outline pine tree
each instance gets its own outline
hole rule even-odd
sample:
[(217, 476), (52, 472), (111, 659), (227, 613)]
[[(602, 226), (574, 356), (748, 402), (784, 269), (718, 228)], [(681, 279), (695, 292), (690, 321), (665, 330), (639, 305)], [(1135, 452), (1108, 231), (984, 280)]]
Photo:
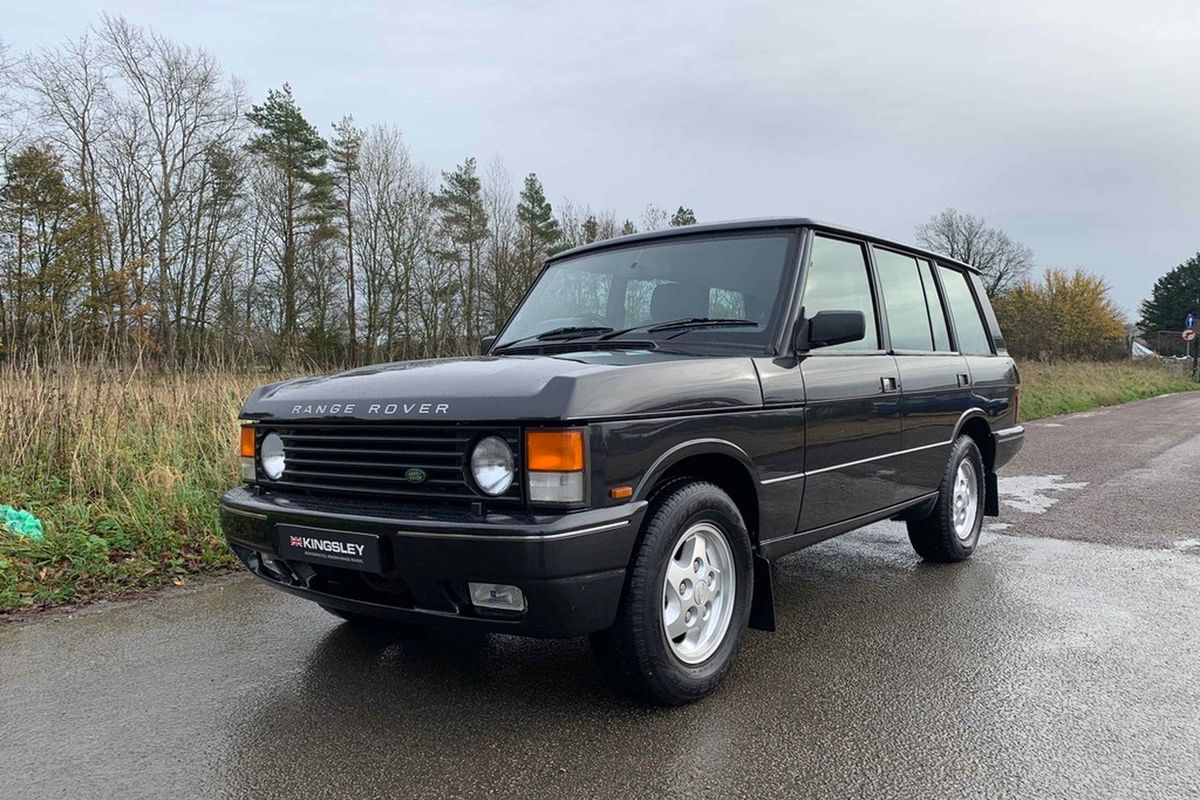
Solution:
[[(80, 287), (80, 279), (86, 268), (92, 231), (84, 197), (68, 185), (60, 157), (49, 147), (28, 146), (4, 162), (5, 183), (0, 188), (0, 244), (7, 238), (12, 254), (0, 276), (0, 353), (39, 353), (46, 357), (52, 348), (60, 350), (67, 343), (65, 334)], [(12, 303), (10, 308), (2, 302), (6, 295)]]
[(353, 116), (344, 116), (341, 121), (333, 126), (335, 135), (330, 145), (330, 156), (333, 163), (335, 185), (339, 195), (340, 212), (345, 224), (347, 313), (348, 335), (348, 358), (351, 365), (358, 363), (356, 312), (357, 302), (354, 257), (354, 224), (353, 205), (355, 175), (360, 167), (360, 155), (364, 133), (353, 125)]
[(631, 220), (625, 219), (620, 230), (620, 236), (632, 235), (637, 233), (637, 228)]
[(670, 226), (675, 227), (693, 225), (697, 223), (697, 219), (692, 209), (679, 206), (677, 210), (672, 216), (670, 220)]
[(1193, 314), (1200, 318), (1200, 251), (1189, 259), (1168, 272), (1156, 281), (1150, 298), (1142, 304), (1140, 326), (1151, 336), (1162, 330), (1173, 331), (1181, 329), (1188, 314)]
[(594, 243), (599, 237), (599, 225), (594, 215), (590, 215), (585, 221), (582, 227), (583, 243)]
[(452, 172), (444, 173), (442, 187), (433, 200), (433, 206), (440, 214), (441, 227), (448, 243), (443, 256), (457, 266), (459, 277), (460, 289), (463, 299), (463, 317), (467, 341), (473, 341), (479, 337), (481, 308), (480, 295), (483, 245), (488, 235), (488, 226), (481, 181), (477, 174), (475, 158), (467, 159)]
[(536, 174), (532, 173), (525, 178), (524, 187), (520, 195), (517, 208), (517, 215), (520, 226), (520, 236), (518, 244), (518, 257), (523, 269), (526, 287), (535, 279), (547, 254), (552, 250), (561, 235), (558, 221), (554, 218), (551, 205), (546, 199), (542, 185)]
[(282, 336), (286, 348), (294, 348), (298, 335), (298, 271), (302, 238), (306, 233), (310, 238), (309, 245), (318, 245), (331, 234), (329, 223), (334, 204), (332, 177), (325, 169), (329, 155), (327, 145), (314, 126), (306, 120), (295, 102), (289, 84), (284, 84), (281, 90), (269, 90), (266, 102), (251, 107), (245, 118), (260, 131), (246, 144), (249, 152), (262, 157), (273, 169), (279, 192), (277, 201), (281, 227), (278, 232), (282, 241), (279, 263), (283, 304)]

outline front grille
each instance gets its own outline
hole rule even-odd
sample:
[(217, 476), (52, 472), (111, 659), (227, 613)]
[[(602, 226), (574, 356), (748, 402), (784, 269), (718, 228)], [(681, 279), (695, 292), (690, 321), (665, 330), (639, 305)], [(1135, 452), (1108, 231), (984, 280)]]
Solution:
[[(477, 491), (469, 475), (469, 448), (484, 435), (497, 435), (506, 440), (514, 453), (517, 475), (521, 474), (520, 429), (422, 425), (404, 426), (341, 425), (335, 426), (295, 426), (260, 426), (260, 435), (274, 431), (283, 439), (286, 464), (281, 480), (270, 481), (260, 474), (260, 481), (267, 486), (334, 494), (347, 493), (425, 500), (466, 501), (485, 499), (490, 501), (517, 502), (521, 500), (521, 481), (517, 479), (505, 494), (494, 498)], [(414, 481), (408, 476), (414, 468), (424, 473), (424, 480)]]

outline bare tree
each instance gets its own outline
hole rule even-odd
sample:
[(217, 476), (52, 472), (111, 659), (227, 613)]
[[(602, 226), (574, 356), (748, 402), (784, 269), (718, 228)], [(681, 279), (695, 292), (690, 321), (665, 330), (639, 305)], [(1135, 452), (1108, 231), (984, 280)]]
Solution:
[(651, 203), (647, 205), (642, 216), (642, 230), (649, 231), (661, 230), (670, 227), (671, 213), (666, 210)]
[(988, 227), (982, 217), (961, 213), (949, 207), (916, 228), (916, 240), (930, 250), (973, 265), (981, 271), (988, 296), (994, 298), (1006, 293), (1027, 279), (1034, 263), (1033, 253), (1030, 248), (1014, 240), (1002, 230)]
[(180, 313), (176, 300), (186, 279), (183, 271), (195, 267), (186, 256), (180, 211), (187, 193), (200, 190), (195, 176), (212, 146), (229, 143), (239, 123), (242, 100), (241, 86), (226, 79), (216, 61), (205, 51), (179, 45), (154, 32), (129, 24), (123, 17), (101, 16), (100, 35), (106, 46), (112, 66), (121, 78), (142, 115), (151, 158), (144, 168), (156, 205), (156, 237), (159, 343), (171, 358), (177, 354), (177, 329)]
[(4, 157), (19, 137), (19, 131), (16, 122), (16, 113), (19, 106), (15, 92), (16, 66), (9, 53), (8, 45), (0, 38), (0, 160)]
[[(45, 125), (43, 131), (62, 151), (69, 154), (86, 218), (85, 247), (87, 255), (86, 272), (90, 296), (98, 302), (103, 293), (105, 244), (97, 166), (99, 150), (112, 124), (113, 104), (107, 77), (96, 42), (86, 33), (80, 37), (25, 59), (25, 84), (32, 95), (37, 113)], [(88, 340), (95, 341), (101, 336), (101, 302), (88, 303), (87, 323), (84, 333)], [(110, 319), (109, 336), (115, 333)]]
[(519, 227), (514, 200), (516, 192), (512, 176), (500, 156), (496, 154), (489, 163), (484, 176), (484, 201), (489, 232), (486, 243), (485, 264), (485, 315), (489, 319), (491, 332), (498, 332), (505, 322), (526, 288), (520, 274), (517, 249)]

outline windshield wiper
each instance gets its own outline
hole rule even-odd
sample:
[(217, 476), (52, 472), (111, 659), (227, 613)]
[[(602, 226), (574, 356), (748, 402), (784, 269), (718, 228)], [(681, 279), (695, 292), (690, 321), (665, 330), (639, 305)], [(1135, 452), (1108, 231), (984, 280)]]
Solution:
[(759, 324), (751, 320), (732, 318), (690, 317), (656, 323), (647, 323), (607, 333), (599, 337), (599, 340), (609, 340), (633, 332), (643, 330), (650, 333), (679, 329), (682, 333), (692, 329), (711, 327), (757, 326)]
[(608, 333), (614, 329), (609, 326), (565, 326), (555, 328), (508, 342), (495, 348), (493, 352), (499, 352), (519, 344), (532, 341), (544, 341), (562, 338), (575, 338), (573, 334), (579, 336)]

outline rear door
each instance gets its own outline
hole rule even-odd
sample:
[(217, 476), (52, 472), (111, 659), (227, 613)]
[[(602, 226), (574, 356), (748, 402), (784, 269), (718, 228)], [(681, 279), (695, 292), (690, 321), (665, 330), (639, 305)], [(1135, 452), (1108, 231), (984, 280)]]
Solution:
[(876, 511), (897, 502), (897, 465), (893, 454), (901, 449), (900, 378), (894, 358), (888, 353), (869, 270), (866, 245), (860, 241), (817, 234), (812, 236), (801, 295), (802, 312), (807, 319), (824, 310), (862, 310), (866, 321), (866, 337), (862, 341), (815, 349), (799, 357), (806, 398), (806, 428), (805, 487), (797, 530), (808, 531)]
[(902, 501), (936, 490), (949, 454), (950, 441), (961, 413), (967, 407), (970, 377), (966, 358), (953, 350), (945, 309), (930, 262), (900, 251), (872, 245), (872, 255), (886, 312), (891, 351), (896, 360), (902, 389), (902, 452), (897, 484)]
[(993, 430), (1016, 424), (1013, 393), (1016, 378), (1012, 361), (1006, 354), (1000, 354), (986, 323), (984, 310), (988, 301), (982, 285), (977, 276), (954, 267), (939, 264), (937, 270), (951, 320), (957, 347), (966, 359), (970, 375), (970, 388), (964, 400), (965, 408), (978, 408), (986, 414)]

